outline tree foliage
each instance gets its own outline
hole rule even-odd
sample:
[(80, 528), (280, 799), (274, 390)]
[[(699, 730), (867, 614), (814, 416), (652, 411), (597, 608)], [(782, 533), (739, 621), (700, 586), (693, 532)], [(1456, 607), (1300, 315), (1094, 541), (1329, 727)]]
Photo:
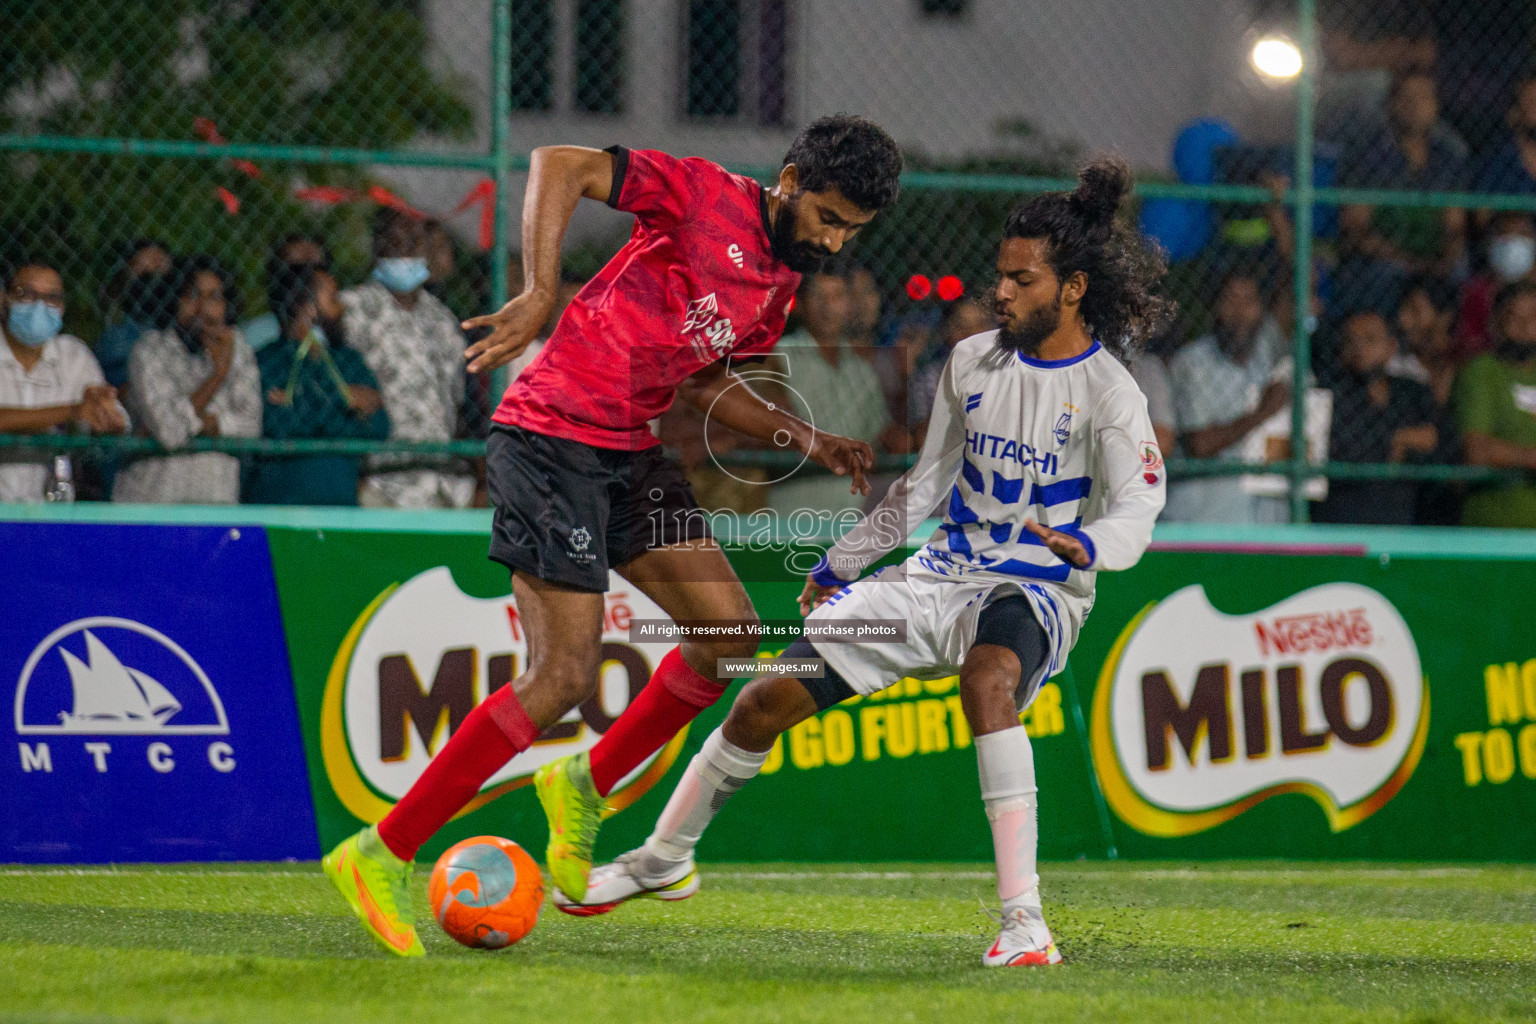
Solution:
[[(419, 134), (466, 137), (473, 117), (458, 85), (435, 76), (428, 62), (429, 38), (416, 0), (66, 0), (0, 0), (0, 131), (30, 135), (197, 140), (195, 121), (205, 117), (228, 141), (385, 149), (401, 147)], [(101, 324), (101, 290), (112, 277), (124, 242), (140, 236), (163, 239), (174, 252), (210, 251), (234, 268), (248, 302), (261, 296), (263, 262), (273, 239), (289, 230), (314, 230), (334, 242), (341, 265), (358, 269), (366, 259), (366, 209), (359, 206), (313, 207), (292, 198), (295, 184), (364, 185), (364, 168), (260, 162), (260, 177), (251, 177), (229, 161), (37, 152), (0, 152), (0, 264), (39, 258), (59, 265), (70, 291), (69, 328), (90, 338)], [(239, 205), (231, 214), (220, 188)]]

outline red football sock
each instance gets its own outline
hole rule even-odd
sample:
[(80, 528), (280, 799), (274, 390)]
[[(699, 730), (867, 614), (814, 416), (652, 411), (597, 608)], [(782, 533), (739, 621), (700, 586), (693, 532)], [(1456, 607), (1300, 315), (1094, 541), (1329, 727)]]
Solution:
[(378, 825), (379, 837), (395, 855), (410, 861), (424, 843), (474, 797), (486, 780), (518, 753), (528, 748), (539, 733), (509, 684), (497, 690), (470, 712), (410, 789)]
[(670, 740), (702, 711), (717, 700), (726, 688), (701, 675), (686, 663), (679, 648), (675, 648), (662, 659), (648, 684), (590, 751), (591, 776), (598, 792), (604, 795), (649, 756)]

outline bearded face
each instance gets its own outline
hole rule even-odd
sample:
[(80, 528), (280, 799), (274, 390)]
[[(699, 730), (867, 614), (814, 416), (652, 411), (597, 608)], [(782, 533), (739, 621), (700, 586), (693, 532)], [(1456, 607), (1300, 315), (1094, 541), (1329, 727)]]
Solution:
[(833, 254), (830, 250), (814, 243), (800, 239), (798, 228), (801, 210), (801, 193), (798, 192), (782, 197), (780, 208), (771, 233), (770, 242), (774, 256), (792, 270), (802, 274), (810, 274), (818, 271)]
[(1033, 357), (1037, 354), (1043, 342), (1059, 327), (1062, 313), (1060, 291), (1058, 288), (1054, 301), (1034, 308), (1020, 317), (1010, 317), (1010, 311), (1000, 305), (997, 311), (1000, 325), (997, 343), (1001, 348)]

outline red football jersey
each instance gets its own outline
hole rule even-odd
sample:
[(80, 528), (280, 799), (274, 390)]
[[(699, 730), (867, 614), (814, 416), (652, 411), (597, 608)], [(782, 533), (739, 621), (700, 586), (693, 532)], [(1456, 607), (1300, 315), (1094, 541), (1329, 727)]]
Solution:
[(670, 408), (678, 386), (693, 373), (724, 358), (764, 354), (778, 342), (800, 276), (775, 258), (770, 248), (766, 192), (754, 181), (701, 158), (678, 159), (658, 151), (613, 148), (616, 170), (608, 204), (637, 216), (627, 245), (577, 294), (539, 355), (508, 388), (493, 421), (609, 449), (639, 450), (658, 443), (646, 424)]

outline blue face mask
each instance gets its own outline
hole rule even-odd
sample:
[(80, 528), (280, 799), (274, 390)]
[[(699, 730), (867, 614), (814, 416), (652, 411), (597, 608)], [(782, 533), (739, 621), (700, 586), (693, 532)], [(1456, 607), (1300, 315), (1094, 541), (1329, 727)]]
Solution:
[(58, 334), (62, 328), (62, 311), (42, 301), (28, 302), (12, 302), (8, 316), (7, 325), (10, 334), (23, 344), (32, 347), (39, 347)]
[(393, 257), (379, 259), (372, 274), (373, 279), (392, 292), (399, 294), (406, 294), (414, 291), (427, 281), (430, 275), (426, 260), (422, 257)]

